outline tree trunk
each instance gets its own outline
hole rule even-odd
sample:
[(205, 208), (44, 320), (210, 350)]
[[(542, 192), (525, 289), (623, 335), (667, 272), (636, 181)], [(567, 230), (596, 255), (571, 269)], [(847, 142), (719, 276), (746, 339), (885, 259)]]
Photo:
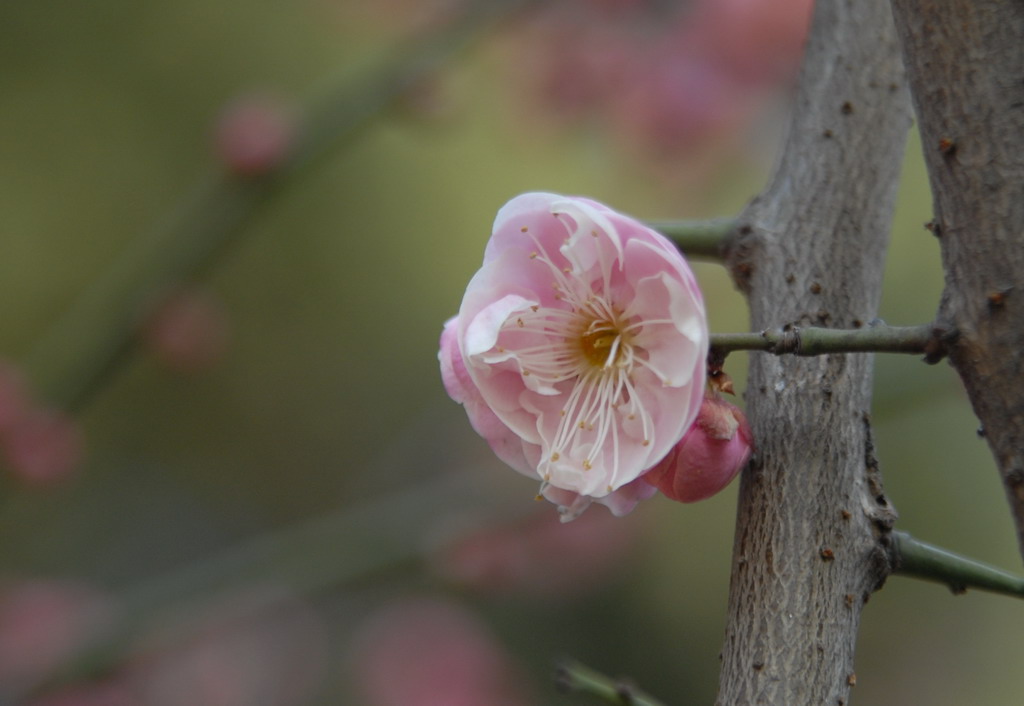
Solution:
[[(809, 358), (752, 353), (746, 403), (756, 439), (757, 454), (741, 480), (732, 577), (718, 704), (845, 705), (854, 681), (853, 654), (862, 605), (889, 574), (888, 531), (896, 515), (883, 496), (872, 446), (869, 417), (872, 365), (871, 355), (831, 355)], [(749, 295), (753, 331), (788, 324), (855, 328), (870, 325), (877, 311), (887, 241), (910, 112), (890, 9), (885, 0), (818, 0), (793, 115), (782, 157), (767, 189), (746, 208), (727, 253), (737, 285)]]
[(952, 362), (961, 377), (1000, 471), (1016, 524), (1021, 551), (1024, 556), (1024, 240), (1024, 2), (1000, 0), (894, 0), (893, 10), (903, 48), (934, 199), (933, 232), (940, 238), (945, 274), (945, 287), (937, 322), (951, 333), (947, 348)]

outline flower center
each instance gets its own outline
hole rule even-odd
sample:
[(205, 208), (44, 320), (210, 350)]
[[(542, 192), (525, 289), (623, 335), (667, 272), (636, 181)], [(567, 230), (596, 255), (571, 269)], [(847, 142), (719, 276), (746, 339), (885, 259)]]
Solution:
[(628, 344), (623, 335), (613, 323), (602, 321), (594, 321), (580, 339), (580, 346), (584, 359), (594, 367), (607, 368), (614, 366), (622, 367), (626, 364), (623, 346)]
[[(555, 298), (562, 306), (535, 305), (504, 322), (502, 329), (513, 336), (530, 336), (519, 341), (510, 337), (508, 348), (499, 344), (498, 351), (501, 357), (511, 353), (517, 360), (528, 387), (547, 397), (558, 396), (562, 403), (556, 426), (545, 439), (546, 454), (539, 463), (538, 472), (545, 483), (558, 468), (568, 466), (589, 472), (600, 463), (610, 482), (619, 476), (620, 447), (627, 443), (650, 444), (653, 434), (653, 420), (638, 396), (634, 381), (635, 367), (650, 367), (642, 350), (634, 344), (634, 336), (644, 324), (635, 317), (627, 317), (608, 294), (610, 274), (597, 279), (575, 269), (556, 265), (542, 246), (534, 239), (537, 248), (529, 257), (544, 264), (552, 274)], [(602, 263), (601, 268), (610, 272), (610, 264)], [(606, 457), (609, 468), (602, 465)]]

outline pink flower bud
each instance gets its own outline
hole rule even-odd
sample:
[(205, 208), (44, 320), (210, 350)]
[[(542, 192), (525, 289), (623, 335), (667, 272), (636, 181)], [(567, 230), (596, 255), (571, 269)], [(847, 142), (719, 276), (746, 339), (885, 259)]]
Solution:
[(227, 348), (228, 338), (227, 317), (219, 298), (202, 288), (193, 286), (179, 290), (166, 298), (150, 317), (143, 329), (143, 339), (147, 347), (165, 367), (181, 373), (193, 373), (210, 368), (218, 362)]
[(4, 430), (0, 439), (4, 461), (14, 473), (24, 481), (43, 484), (62, 480), (69, 476), (79, 464), (83, 455), (83, 441), (79, 427), (72, 418), (57, 410), (32, 406), (18, 417)]
[(280, 100), (261, 95), (251, 95), (241, 97), (226, 107), (219, 120), (215, 136), (215, 149), (222, 162), (234, 173), (245, 176), (257, 176), (265, 174), (278, 167), (283, 162), (292, 146), (294, 135), (294, 119), (290, 109)]
[(749, 424), (741, 410), (712, 393), (705, 397), (696, 421), (680, 442), (642, 478), (668, 497), (679, 502), (692, 502), (708, 498), (723, 489), (746, 464), (752, 451), (753, 439)]
[(8, 689), (22, 688), (41, 678), (67, 658), (108, 621), (112, 607), (108, 600), (90, 587), (73, 583), (34, 579), (4, 580), (0, 587), (0, 685)]

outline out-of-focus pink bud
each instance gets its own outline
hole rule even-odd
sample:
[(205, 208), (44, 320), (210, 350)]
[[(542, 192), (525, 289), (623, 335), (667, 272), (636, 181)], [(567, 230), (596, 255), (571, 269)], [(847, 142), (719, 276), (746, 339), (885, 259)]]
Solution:
[(456, 584), (483, 591), (510, 594), (526, 594), (548, 598), (576, 596), (604, 582), (619, 571), (626, 556), (635, 544), (639, 527), (636, 522), (618, 520), (607, 513), (586, 513), (575, 522), (565, 525), (553, 513), (541, 512), (517, 522), (491, 526), (461, 535), (445, 545), (435, 558), (434, 567), (441, 576)]
[(143, 339), (147, 347), (160, 362), (176, 372), (193, 373), (207, 369), (217, 363), (225, 352), (228, 342), (227, 316), (219, 299), (211, 293), (199, 287), (194, 286), (181, 289), (168, 296), (150, 317), (143, 330)]
[(218, 122), (215, 137), (215, 149), (222, 162), (234, 173), (245, 176), (259, 176), (276, 169), (286, 158), (294, 142), (295, 120), (292, 110), (282, 101), (269, 96), (256, 94), (240, 97), (226, 106)]
[(352, 674), (359, 697), (358, 703), (370, 706), (522, 706), (532, 702), (523, 695), (516, 667), (506, 653), (475, 616), (456, 604), (434, 599), (419, 598), (393, 605), (373, 616), (358, 630), (352, 645)]
[(41, 678), (65, 659), (109, 618), (110, 604), (97, 593), (82, 585), (43, 580), (19, 580), (3, 584), (0, 588), (0, 691), (24, 687)]
[(11, 422), (2, 434), (2, 451), (5, 462), (13, 472), (23, 480), (32, 483), (47, 483), (63, 480), (75, 469), (81, 460), (83, 452), (83, 441), (77, 424), (68, 416), (58, 410), (32, 406)]
[(68, 477), (82, 459), (82, 438), (77, 424), (63, 412), (45, 406), (34, 397), (21, 370), (11, 363), (0, 359), (0, 457), (4, 466), (23, 481), (36, 484), (61, 480)]
[(753, 449), (753, 438), (748, 422), (740, 409), (711, 393), (706, 395), (696, 421), (680, 442), (673, 448), (665, 458), (644, 475), (643, 479), (655, 487), (668, 497), (679, 502), (692, 502), (708, 498), (723, 489), (747, 462)]
[(403, 90), (397, 99), (396, 106), (401, 116), (417, 122), (440, 126), (455, 118), (460, 108), (456, 94), (446, 80), (446, 76), (439, 72), (433, 72), (420, 77)]

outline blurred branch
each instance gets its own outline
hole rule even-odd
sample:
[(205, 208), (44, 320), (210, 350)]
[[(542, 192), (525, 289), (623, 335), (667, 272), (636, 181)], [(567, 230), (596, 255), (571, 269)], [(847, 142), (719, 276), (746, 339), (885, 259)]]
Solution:
[(585, 693), (598, 697), (607, 703), (622, 706), (663, 706), (660, 702), (625, 681), (612, 679), (574, 660), (564, 660), (556, 669), (555, 679), (557, 686), (567, 692)]
[(646, 224), (673, 241), (687, 257), (715, 260), (722, 260), (726, 239), (736, 226), (736, 220), (729, 218), (685, 221), (651, 221)]
[(947, 584), (954, 594), (964, 593), (969, 587), (1015, 597), (1024, 598), (1024, 579), (987, 564), (922, 541), (904, 532), (893, 531), (894, 573)]
[[(145, 582), (122, 595), (116, 603), (117, 611), (107, 626), (41, 682), (30, 686), (26, 693), (10, 694), (0, 684), (0, 705), (14, 703), (60, 685), (103, 675), (118, 666), (145, 635), (147, 651), (167, 646), (152, 638), (163, 628), (189, 623), (184, 619), (204, 606), (217, 605), (220, 600), (242, 593), (246, 587), (261, 584), (279, 585), (307, 596), (337, 590), (358, 580), (420, 560), (429, 549), (424, 539), (425, 529), (437, 518), (438, 508), (481, 506), (487, 502), (488, 488), (464, 473), (428, 480), (394, 493), (286, 529), (262, 535), (209, 558)], [(252, 609), (263, 610), (273, 607), (272, 598)], [(165, 641), (183, 637), (172, 629)]]
[(1019, 38), (1024, 34), (1024, 3), (993, 0), (898, 0), (891, 3), (914, 103), (933, 199), (934, 217), (930, 226), (941, 248), (945, 284), (936, 320), (963, 334), (949, 344), (949, 357), (986, 432), (986, 440), (1000, 474), (1016, 528), (1019, 548), (1024, 556), (1024, 378), (1021, 373), (1020, 352), (1024, 344), (1024, 309), (1020, 301), (1024, 288), (1024, 144), (1024, 96), (1024, 56)]
[(170, 288), (210, 267), (262, 206), (287, 187), (293, 186), (315, 161), (347, 142), (416, 83), (433, 73), (473, 40), (531, 0), (474, 0), (447, 26), (408, 47), (356, 85), (335, 86), (306, 113), (290, 155), (277, 168), (259, 176), (236, 175), (224, 169), (213, 169), (199, 179), (186, 196), (167, 216), (125, 248), (118, 260), (85, 290), (28, 355), (25, 367), (43, 400), (71, 412), (84, 406), (131, 352), (138, 327)]
[(833, 353), (881, 352), (896, 353), (923, 353), (931, 355), (942, 348), (938, 334), (931, 324), (905, 327), (897, 327), (881, 324), (855, 329), (831, 329), (820, 327), (804, 327), (794, 326), (787, 328), (766, 329), (760, 332), (711, 334), (711, 350), (723, 355), (733, 351), (746, 350), (763, 351), (777, 355), (792, 354), (799, 356), (814, 356)]

